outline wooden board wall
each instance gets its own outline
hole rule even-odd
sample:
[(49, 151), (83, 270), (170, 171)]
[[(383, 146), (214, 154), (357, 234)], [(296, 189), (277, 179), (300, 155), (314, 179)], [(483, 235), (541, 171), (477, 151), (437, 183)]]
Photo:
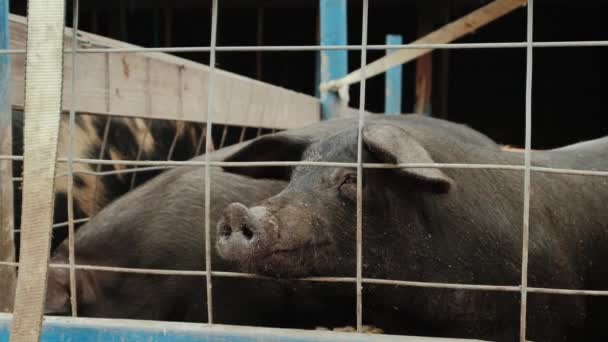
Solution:
[[(139, 53), (84, 53), (78, 55), (76, 85), (77, 93), (76, 110), (80, 112), (161, 119), (176, 119), (206, 123), (207, 92), (210, 67), (164, 53)], [(214, 123), (254, 127), (282, 129), (298, 127), (320, 121), (320, 104), (316, 98), (221, 70), (216, 69), (212, 119)], [(12, 54), (11, 102), (14, 107), (23, 107), (25, 54)], [(26, 19), (20, 16), (10, 15), (11, 49), (24, 49), (27, 32)], [(126, 43), (87, 33), (80, 33), (79, 38), (80, 46), (124, 48), (136, 47)], [(65, 54), (63, 110), (71, 109), (71, 54)], [(68, 49), (71, 44), (71, 30), (65, 29), (65, 45)]]

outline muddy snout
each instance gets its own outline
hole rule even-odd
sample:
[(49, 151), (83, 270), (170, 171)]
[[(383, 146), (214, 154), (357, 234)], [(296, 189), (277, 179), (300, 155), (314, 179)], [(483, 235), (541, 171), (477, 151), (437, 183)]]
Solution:
[(276, 221), (266, 208), (261, 206), (249, 208), (240, 203), (232, 203), (226, 207), (220, 220), (217, 225), (217, 248), (220, 255), (227, 260), (240, 261), (245, 261), (264, 254), (276, 239), (276, 232), (277, 228)]

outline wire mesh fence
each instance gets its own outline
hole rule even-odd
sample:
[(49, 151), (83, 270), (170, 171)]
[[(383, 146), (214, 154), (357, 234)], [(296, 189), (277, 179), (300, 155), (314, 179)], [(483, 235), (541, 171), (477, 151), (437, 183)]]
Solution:
[[(50, 264), (50, 268), (67, 268), (70, 273), (71, 314), (78, 317), (78, 303), (75, 270), (96, 270), (110, 272), (205, 277), (206, 284), (208, 324), (214, 324), (213, 309), (213, 277), (267, 278), (259, 275), (236, 272), (214, 271), (212, 267), (210, 212), (212, 179), (209, 171), (211, 167), (240, 167), (257, 166), (271, 167), (294, 166), (342, 167), (357, 168), (356, 199), (356, 272), (354, 277), (311, 277), (298, 279), (302, 281), (340, 283), (354, 283), (356, 287), (356, 328), (361, 331), (363, 324), (363, 284), (369, 284), (429, 288), (454, 289), (474, 291), (499, 291), (519, 293), (521, 301), (520, 314), (520, 341), (526, 341), (526, 315), (528, 293), (570, 295), (608, 296), (608, 291), (532, 287), (528, 285), (528, 257), (530, 222), (530, 189), (531, 175), (535, 173), (563, 174), (594, 177), (608, 177), (608, 171), (596, 171), (534, 166), (531, 153), (532, 125), (532, 96), (533, 56), (534, 48), (557, 47), (589, 47), (608, 46), (608, 41), (534, 42), (533, 37), (534, 16), (532, 0), (527, 3), (526, 42), (492, 43), (408, 44), (398, 45), (368, 45), (369, 0), (363, 0), (362, 15), (362, 37), (360, 45), (320, 46), (217, 46), (218, 0), (213, 0), (211, 14), (211, 46), (150, 48), (78, 48), (77, 39), (73, 39), (71, 46), (63, 51), (72, 59), (72, 105), (78, 101), (76, 60), (81, 53), (204, 52), (210, 54), (210, 73), (207, 97), (207, 121), (196, 151), (205, 152), (205, 160), (173, 161), (170, 154), (166, 160), (140, 160), (139, 156), (134, 160), (110, 160), (96, 159), (77, 158), (73, 155), (74, 127), (77, 114), (73, 108), (69, 114), (69, 143), (67, 158), (59, 158), (58, 162), (67, 164), (67, 172), (56, 176), (67, 176), (68, 220), (54, 224), (53, 228), (69, 227), (69, 264)], [(362, 156), (362, 130), (365, 124), (366, 67), (368, 50), (382, 50), (388, 49), (526, 49), (526, 60), (525, 105), (525, 144), (523, 165), (419, 163), (385, 164), (364, 162)], [(365, 278), (363, 274), (363, 178), (365, 169), (431, 168), (444, 169), (488, 169), (521, 172), (524, 181), (523, 196), (521, 280), (517, 285), (463, 284)], [(296, 162), (227, 162), (213, 161), (208, 157), (213, 145), (214, 83), (216, 52), (257, 51), (318, 51), (322, 50), (353, 50), (361, 52), (361, 71), (363, 75), (359, 87), (357, 155), (357, 161), (353, 163), (300, 161)], [(128, 268), (76, 264), (74, 249), (75, 224), (86, 222), (89, 218), (74, 218), (73, 188), (74, 175), (81, 173), (96, 176), (106, 176), (167, 169), (181, 166), (205, 167), (205, 206), (204, 210), (205, 270), (181, 270)], [(73, 1), (73, 31), (78, 32), (78, 0)], [(73, 170), (74, 163), (98, 165), (95, 171)], [(128, 168), (106, 171), (101, 170), (100, 165), (122, 165)], [(227, 125), (222, 130), (219, 147), (226, 145)], [(1, 54), (23, 54), (26, 50), (0, 50)], [(23, 157), (3, 155), (0, 160), (21, 161)], [(17, 262), (0, 262), (4, 267), (19, 267)], [(241, 128), (239, 142), (245, 137), (246, 128)], [(169, 151), (174, 151), (175, 138)], [(106, 146), (105, 137), (102, 146)], [(16, 176), (15, 181), (22, 180)]]

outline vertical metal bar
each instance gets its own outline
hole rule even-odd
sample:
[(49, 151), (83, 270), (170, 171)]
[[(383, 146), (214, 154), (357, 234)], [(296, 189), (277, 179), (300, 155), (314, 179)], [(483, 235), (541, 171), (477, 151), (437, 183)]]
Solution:
[(526, 337), (527, 298), (528, 274), (528, 257), (529, 235), (530, 197), (530, 178), (531, 156), (532, 114), (532, 86), (533, 64), (533, 0), (529, 0), (527, 8), (527, 21), (526, 74), (525, 136), (525, 156), (524, 182), (523, 227), (521, 282), (520, 334), (520, 342), (526, 342)]
[(195, 156), (199, 156), (204, 140), (205, 142), (206, 136), (206, 125), (205, 123), (201, 131), (201, 136), (197, 144), (197, 145), (194, 157)]
[[(14, 232), (13, 181), (12, 160), (0, 161), (0, 261), (11, 262), (15, 260)], [(0, 54), (0, 154), (12, 155), (12, 113), (9, 93), (11, 68), (10, 69), (10, 54)], [(11, 312), (13, 307), (16, 273), (14, 267), (0, 267), (0, 312)], [(0, 0), (0, 49), (10, 49), (9, 25), (9, 0)]]
[[(112, 116), (108, 114), (104, 128), (102, 140), (99, 153), (98, 155), (98, 159), (103, 159), (105, 152), (107, 141), (112, 120)], [(93, 197), (94, 201), (97, 201), (97, 197), (100, 180), (99, 176), (97, 176), (94, 185), (93, 193)], [(103, 164), (96, 164), (96, 172), (100, 172)], [(100, 208), (96, 208), (96, 210), (98, 209)]]
[(179, 138), (180, 134), (183, 130), (181, 127), (185, 123), (181, 121), (176, 121), (175, 124), (175, 133), (171, 144), (167, 154), (167, 159), (168, 161), (172, 160), (173, 155), (174, 153), (178, 138)]
[(73, 16), (71, 64), (72, 73), (71, 74), (71, 86), (70, 93), (72, 105), (70, 109), (69, 116), (68, 132), (69, 136), (67, 152), (67, 186), (68, 232), (68, 248), (69, 254), (68, 258), (69, 264), (70, 296), (71, 313), (73, 317), (77, 317), (77, 296), (75, 270), (74, 266), (75, 262), (74, 239), (74, 214), (73, 191), (73, 157), (75, 116), (76, 102), (77, 100), (75, 88), (77, 69), (77, 57), (76, 50), (78, 46), (78, 25), (79, 17), (78, 13), (79, 9), (79, 0), (73, 0)]
[[(387, 70), (385, 77), (385, 115), (398, 115), (401, 113), (402, 103), (402, 66), (400, 65)], [(401, 45), (403, 42), (402, 36), (390, 34), (386, 36), (386, 44), (393, 45)], [(394, 49), (388, 49), (386, 53), (389, 54), (394, 52)]]
[(356, 296), (357, 300), (356, 304), (357, 332), (362, 332), (363, 299), (362, 296), (362, 252), (363, 238), (362, 234), (363, 226), (363, 192), (362, 188), (363, 184), (362, 153), (362, 134), (364, 122), (366, 83), (365, 75), (366, 71), (368, 24), (368, 0), (363, 0), (362, 29), (361, 71), (363, 76), (360, 87), (360, 94), (358, 124), (357, 153), (357, 190), (356, 235)]
[(228, 125), (224, 125), (224, 126), (221, 137), (220, 142), (219, 148), (225, 147), (224, 146), (228, 129)]
[[(146, 127), (146, 131), (144, 135), (144, 138), (141, 145), (139, 146), (137, 155), (136, 156), (136, 161), (140, 160), (144, 152), (143, 150), (145, 145), (146, 145), (148, 137), (150, 134), (150, 130), (147, 119), (143, 119)], [(136, 182), (137, 172), (133, 172), (131, 179), (130, 188), (131, 191), (135, 186)], [(149, 70), (149, 59), (147, 59), (147, 66), (148, 66), (147, 70)], [(136, 164), (133, 169), (137, 169), (139, 168)]]
[(214, 94), (214, 79), (216, 55), (217, 22), (218, 10), (218, 0), (212, 0), (212, 23), (211, 32), (210, 55), (208, 86), (207, 113), (207, 127), (205, 150), (205, 215), (204, 219), (205, 225), (205, 267), (207, 274), (206, 278), (207, 296), (207, 305), (208, 323), (213, 325), (213, 310), (211, 257), (210, 214), (210, 188), (211, 184), (210, 177), (210, 168), (209, 149), (211, 145), (213, 104)]
[[(152, 104), (151, 85), (151, 63), (150, 58), (146, 58), (145, 69), (145, 85), (145, 108), (147, 113), (150, 113)], [(136, 160), (139, 161), (143, 153), (143, 149), (146, 144), (150, 130), (147, 119), (143, 119), (146, 130), (142, 144), (139, 145)], [(134, 188), (136, 182), (137, 172), (134, 172), (131, 177), (130, 190)], [(138, 165), (133, 168), (137, 169)], [(132, 120), (138, 120), (137, 118)]]
[(246, 129), (246, 127), (242, 127), (241, 132), (239, 138), (239, 143), (243, 142), (244, 140), (245, 135), (247, 127)]
[[(320, 45), (347, 45), (347, 0), (320, 0)], [(348, 70), (348, 55), (346, 50), (325, 50), (320, 52), (320, 74), (322, 83), (345, 76)], [(337, 93), (321, 91), (322, 120), (326, 120), (335, 116), (337, 107), (341, 103)]]

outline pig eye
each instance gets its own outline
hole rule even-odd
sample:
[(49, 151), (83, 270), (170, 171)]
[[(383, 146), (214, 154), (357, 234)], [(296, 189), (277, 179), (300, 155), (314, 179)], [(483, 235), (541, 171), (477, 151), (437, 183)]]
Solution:
[(357, 180), (357, 174), (353, 173), (352, 173), (345, 175), (342, 181), (341, 186), (347, 184), (355, 184), (356, 186)]
[(349, 173), (344, 175), (341, 181), (339, 188), (341, 195), (353, 201), (356, 197), (356, 195), (357, 173)]
[(355, 173), (350, 173), (348, 174), (347, 174), (342, 177), (342, 181), (340, 183), (340, 188), (343, 186), (350, 186), (357, 185), (357, 174)]

